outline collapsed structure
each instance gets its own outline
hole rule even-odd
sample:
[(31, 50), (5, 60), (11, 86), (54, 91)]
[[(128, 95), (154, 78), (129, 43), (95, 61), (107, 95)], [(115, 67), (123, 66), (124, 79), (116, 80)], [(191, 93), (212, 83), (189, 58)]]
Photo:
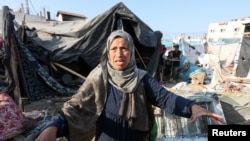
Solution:
[(106, 45), (106, 39), (113, 30), (122, 29), (126, 31), (132, 35), (136, 48), (136, 56), (138, 68), (139, 67), (146, 70), (151, 74), (156, 77), (160, 58), (159, 54), (162, 34), (158, 31), (154, 31), (143, 22), (122, 3), (119, 3), (102, 14), (99, 15), (87, 23), (73, 21), (65, 22), (51, 21), (41, 22), (19, 21), (15, 21), (14, 17), (8, 9), (6, 9), (3, 15), (5, 20), (4, 25), (5, 29), (4, 36), (6, 51), (7, 56), (3, 59), (10, 62), (10, 63), (5, 64), (8, 75), (8, 79), (13, 83), (9, 83), (8, 92), (13, 95), (20, 95), (20, 97), (26, 97), (31, 100), (38, 100), (46, 97), (47, 96), (69, 96), (73, 94), (84, 81), (84, 79), (88, 74), (98, 63), (105, 45)]

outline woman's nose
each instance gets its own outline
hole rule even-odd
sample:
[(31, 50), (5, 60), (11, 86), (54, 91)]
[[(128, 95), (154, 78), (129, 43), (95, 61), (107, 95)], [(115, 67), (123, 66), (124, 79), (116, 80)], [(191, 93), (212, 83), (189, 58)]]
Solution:
[(119, 57), (120, 56), (122, 55), (122, 50), (120, 49), (118, 49), (116, 53)]

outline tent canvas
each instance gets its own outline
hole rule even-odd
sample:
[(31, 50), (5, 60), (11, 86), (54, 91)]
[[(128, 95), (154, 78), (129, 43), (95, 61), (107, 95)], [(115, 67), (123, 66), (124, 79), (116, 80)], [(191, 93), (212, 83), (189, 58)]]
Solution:
[[(151, 50), (153, 53), (159, 42), (159, 37), (158, 32), (155, 32), (149, 27), (122, 3), (121, 2), (108, 10), (86, 23), (79, 23), (76, 21), (66, 24), (68, 22), (60, 23), (56, 22), (54, 23), (49, 22), (45, 28), (38, 30), (39, 33), (44, 35), (47, 34), (45, 38), (49, 38), (49, 40), (41, 40), (41, 36), (38, 38), (32, 38), (32, 40), (49, 52), (50, 61), (69, 63), (77, 61), (81, 58), (92, 68), (97, 65), (100, 57), (102, 53), (103, 49), (106, 44), (106, 40), (109, 34), (114, 30), (118, 29), (122, 29), (130, 33), (133, 37), (135, 44), (139, 51)], [(38, 27), (42, 25), (38, 23), (35, 28), (40, 28)], [(74, 29), (78, 26), (78, 30)], [(52, 28), (57, 30), (49, 30)], [(26, 25), (29, 25), (28, 21)], [(59, 26), (59, 28), (55, 27)]]
[[(121, 2), (120, 2), (103, 13), (97, 16), (87, 23), (74, 21), (70, 22), (61, 22), (55, 21), (37, 22), (25, 21), (25, 27), (21, 23), (17, 32), (25, 35), (22, 39), (13, 31), (9, 32), (7, 31), (15, 29), (11, 27), (5, 31), (13, 35), (6, 36), (7, 38), (16, 37), (14, 40), (16, 41), (11, 48), (16, 47), (19, 54), (19, 68), (23, 70), (19, 76), (23, 76), (20, 78), (15, 78), (22, 81), (21, 86), (25, 96), (32, 100), (37, 100), (50, 95), (60, 95), (62, 96), (75, 94), (73, 93), (79, 88), (77, 87), (72, 88), (71, 86), (78, 86), (82, 83), (82, 79), (79, 83), (79, 77), (75, 76), (56, 65), (57, 63), (83, 76), (87, 76), (88, 74), (98, 63), (106, 43), (106, 39), (113, 30), (122, 29), (131, 34), (136, 48), (136, 57), (138, 67), (146, 70), (155, 77), (157, 77), (158, 66), (160, 58), (160, 47), (162, 34), (158, 31), (154, 31), (140, 19)], [(69, 79), (72, 83), (68, 85), (65, 82), (69, 83)], [(22, 27), (27, 32), (22, 32)], [(16, 21), (18, 22), (22, 23), (22, 21)], [(64, 78), (67, 81), (63, 81)], [(9, 19), (5, 17), (4, 19)]]

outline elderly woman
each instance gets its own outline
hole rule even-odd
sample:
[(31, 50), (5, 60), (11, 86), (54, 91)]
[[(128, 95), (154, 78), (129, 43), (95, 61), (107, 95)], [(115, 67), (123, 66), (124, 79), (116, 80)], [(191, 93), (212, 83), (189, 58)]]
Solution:
[(218, 122), (224, 122), (222, 116), (210, 112), (195, 104), (195, 102), (180, 96), (174, 94), (162, 87), (150, 74), (143, 70), (137, 68), (135, 59), (133, 39), (126, 31), (118, 30), (111, 33), (107, 40), (107, 44), (99, 65), (91, 71), (83, 84), (78, 91), (70, 100), (66, 102), (62, 108), (62, 113), (54, 119), (48, 127), (41, 132), (35, 141), (55, 141), (58, 136), (66, 136), (69, 140), (76, 141), (85, 141), (89, 140), (108, 141), (145, 141), (151, 127), (152, 120), (149, 105), (153, 105), (158, 107), (169, 113), (184, 117), (191, 118), (191, 122), (195, 122), (198, 117), (203, 116), (207, 116)]

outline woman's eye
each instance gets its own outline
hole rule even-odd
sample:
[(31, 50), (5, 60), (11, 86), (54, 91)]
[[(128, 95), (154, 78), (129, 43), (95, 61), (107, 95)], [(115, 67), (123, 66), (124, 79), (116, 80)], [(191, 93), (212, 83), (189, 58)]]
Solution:
[(130, 49), (126, 48), (122, 48), (122, 51), (128, 51)]

